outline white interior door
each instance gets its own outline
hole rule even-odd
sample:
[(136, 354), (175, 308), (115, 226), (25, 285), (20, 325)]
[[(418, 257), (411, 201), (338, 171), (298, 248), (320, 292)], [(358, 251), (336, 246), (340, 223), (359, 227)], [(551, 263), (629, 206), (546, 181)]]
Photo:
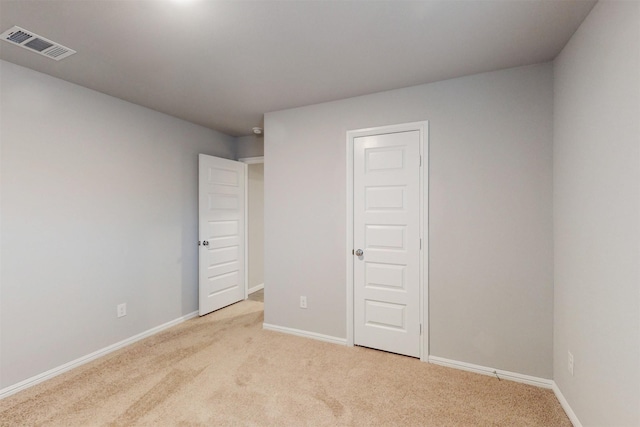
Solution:
[(245, 173), (246, 165), (235, 161), (199, 154), (199, 237), (200, 241), (199, 252), (199, 312), (201, 316), (241, 300), (245, 298)]
[(353, 208), (354, 266), (354, 344), (420, 358), (420, 254), (421, 250), (420, 207), (420, 130), (385, 133), (354, 138)]

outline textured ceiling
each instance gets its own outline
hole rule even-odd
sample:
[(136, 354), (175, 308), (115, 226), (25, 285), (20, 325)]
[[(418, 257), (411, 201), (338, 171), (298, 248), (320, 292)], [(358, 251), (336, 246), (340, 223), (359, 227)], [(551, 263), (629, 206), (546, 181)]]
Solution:
[(595, 2), (582, 0), (458, 1), (221, 1), (124, 0), (118, 1), (0, 0), (0, 32), (16, 25), (76, 50), (77, 54), (58, 62), (4, 42), (0, 42), (0, 58), (89, 88), (236, 136), (250, 134), (253, 126), (261, 125), (264, 113), (483, 72), (553, 60), (592, 8)]

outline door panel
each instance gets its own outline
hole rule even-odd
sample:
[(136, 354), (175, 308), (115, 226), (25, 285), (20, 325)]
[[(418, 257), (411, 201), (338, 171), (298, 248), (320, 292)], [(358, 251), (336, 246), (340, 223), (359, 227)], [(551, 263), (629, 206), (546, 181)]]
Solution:
[(372, 289), (381, 288), (391, 290), (406, 291), (405, 272), (407, 266), (401, 265), (387, 264), (368, 262), (365, 265), (365, 287)]
[(245, 205), (244, 163), (200, 154), (199, 159), (199, 232), (201, 242), (199, 260), (199, 314), (203, 315), (241, 300), (245, 297), (245, 262), (244, 255)]
[(420, 132), (416, 130), (359, 137), (354, 138), (354, 247), (363, 250), (363, 256), (354, 256), (354, 344), (416, 357), (420, 355)]

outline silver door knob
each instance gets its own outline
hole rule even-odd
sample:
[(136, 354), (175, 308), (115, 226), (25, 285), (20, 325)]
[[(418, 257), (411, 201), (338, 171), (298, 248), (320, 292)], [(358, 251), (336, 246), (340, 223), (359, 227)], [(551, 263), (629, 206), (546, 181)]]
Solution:
[(364, 252), (363, 251), (362, 249), (358, 249), (355, 251), (355, 255), (358, 256), (362, 256)]

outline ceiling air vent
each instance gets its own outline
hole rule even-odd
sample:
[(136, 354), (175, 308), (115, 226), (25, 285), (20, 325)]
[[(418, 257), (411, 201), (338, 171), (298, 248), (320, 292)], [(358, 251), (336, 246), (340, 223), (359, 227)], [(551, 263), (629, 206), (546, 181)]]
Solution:
[(77, 52), (75, 51), (52, 41), (16, 26), (15, 26), (0, 35), (1, 39), (10, 43), (15, 44), (27, 49), (56, 60), (60, 60)]

